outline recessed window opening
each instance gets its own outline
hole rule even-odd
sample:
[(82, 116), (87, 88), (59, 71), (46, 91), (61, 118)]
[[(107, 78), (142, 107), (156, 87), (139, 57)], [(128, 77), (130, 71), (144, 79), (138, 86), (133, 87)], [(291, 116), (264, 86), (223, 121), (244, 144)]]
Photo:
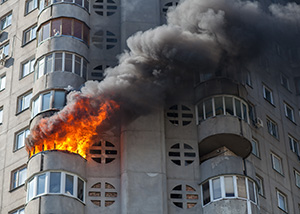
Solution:
[(111, 16), (115, 14), (117, 10), (117, 5), (115, 1), (113, 0), (96, 0), (93, 6), (94, 10), (98, 15), (103, 16)]
[(90, 199), (93, 204), (99, 207), (106, 207), (110, 206), (115, 203), (118, 194), (115, 187), (111, 184), (107, 182), (98, 182), (91, 187), (91, 191), (89, 191), (88, 195)]
[(197, 205), (199, 197), (198, 193), (197, 193), (196, 189), (189, 185), (178, 185), (174, 187), (170, 193), (170, 197), (173, 204), (178, 207), (184, 209), (188, 209), (192, 208)]
[(75, 4), (87, 10), (88, 12), (89, 10), (89, 0), (40, 0), (39, 7), (40, 12), (44, 9), (50, 6), (51, 5), (60, 3)]
[(273, 97), (273, 93), (271, 89), (270, 89), (264, 85), (263, 86), (263, 96), (269, 103), (274, 104)]
[(0, 29), (3, 30), (11, 25), (12, 19), (12, 13), (10, 13), (6, 15), (5, 16), (0, 18)]
[(116, 159), (118, 153), (116, 148), (114, 144), (108, 141), (105, 141), (103, 140), (93, 144), (90, 149), (90, 155), (92, 159), (93, 160), (98, 163), (102, 164), (106, 164), (110, 163)]
[(200, 122), (209, 118), (221, 115), (228, 115), (235, 116), (243, 120), (248, 123), (249, 123), (249, 111), (247, 103), (241, 99), (233, 96), (215, 96), (217, 97), (212, 97), (199, 103), (197, 106), (198, 119), (199, 121)]
[(50, 171), (36, 175), (28, 181), (27, 186), (27, 202), (28, 202), (36, 197), (44, 195), (58, 195), (56, 194), (65, 195), (71, 197), (76, 198), (85, 203), (84, 191), (85, 193), (85, 188), (86, 184), (84, 180), (77, 175), (65, 172), (57, 171)]
[(193, 116), (191, 109), (184, 105), (172, 105), (167, 112), (167, 117), (172, 124), (176, 126), (184, 126), (188, 125), (192, 122)]
[(85, 79), (86, 79), (88, 62), (82, 57), (76, 54), (65, 52), (56, 52), (49, 54), (38, 59), (35, 65), (35, 79), (37, 79), (46, 74), (58, 71), (69, 72), (73, 73)]
[(271, 119), (267, 118), (267, 126), (269, 134), (278, 139), (279, 137), (278, 132), (278, 128), (277, 124), (273, 121)]
[(254, 204), (257, 204), (257, 188), (255, 182), (248, 178), (243, 176), (229, 176), (221, 176), (210, 179), (204, 182), (201, 186), (202, 201), (202, 205), (205, 206), (210, 203), (220, 200), (224, 199), (237, 198), (241, 199), (248, 200)]
[(19, 168), (13, 171), (12, 170), (11, 177), (11, 190), (12, 190), (24, 184), (27, 177), (27, 167), (25, 166), (23, 166)]
[(293, 122), (295, 122), (294, 114), (294, 110), (291, 106), (286, 103), (284, 103), (285, 116), (290, 120)]
[(196, 153), (195, 152), (191, 146), (185, 143), (178, 143), (171, 146), (171, 147), (168, 154), (169, 154), (169, 157), (174, 164), (181, 166), (187, 166), (191, 164), (195, 161), (196, 157)]
[(290, 148), (292, 151), (293, 152), (296, 154), (299, 159), (300, 157), (300, 148), (299, 143), (295, 138), (290, 135), (288, 136), (290, 147)]
[(272, 161), (272, 165), (274, 170), (281, 174), (283, 174), (282, 161), (282, 159), (278, 156), (272, 153), (271, 152)]
[(2, 75), (0, 78), (0, 91), (4, 90), (5, 89), (6, 79), (6, 75)]

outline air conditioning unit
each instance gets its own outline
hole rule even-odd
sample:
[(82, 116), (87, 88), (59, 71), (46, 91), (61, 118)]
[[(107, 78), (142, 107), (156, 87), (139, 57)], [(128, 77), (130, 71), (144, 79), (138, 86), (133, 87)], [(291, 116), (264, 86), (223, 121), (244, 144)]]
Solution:
[(263, 120), (259, 118), (256, 118), (256, 124), (254, 124), (258, 127), (257, 128), (263, 127)]

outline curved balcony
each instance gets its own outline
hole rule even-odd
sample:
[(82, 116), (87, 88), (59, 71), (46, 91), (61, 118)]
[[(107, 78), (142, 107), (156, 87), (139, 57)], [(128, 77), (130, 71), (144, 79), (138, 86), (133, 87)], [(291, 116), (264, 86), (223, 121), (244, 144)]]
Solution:
[(26, 182), (27, 196), (27, 204), (24, 212), (33, 214), (38, 213), (84, 213), (85, 193), (85, 188), (86, 184), (85, 179), (85, 170), (86, 160), (76, 154), (60, 151), (48, 151), (44, 152), (41, 152), (31, 157), (28, 162), (27, 178)]

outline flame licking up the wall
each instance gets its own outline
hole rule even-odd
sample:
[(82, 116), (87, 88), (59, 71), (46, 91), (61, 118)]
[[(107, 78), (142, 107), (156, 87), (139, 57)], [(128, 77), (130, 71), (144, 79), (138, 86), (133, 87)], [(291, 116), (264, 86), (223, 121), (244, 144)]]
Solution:
[[(97, 129), (108, 117), (108, 113), (116, 110), (120, 107), (113, 101), (107, 101), (103, 102), (85, 97), (80, 97), (76, 95), (77, 100), (65, 108), (60, 112), (51, 117), (51, 120), (44, 118), (40, 120), (38, 125), (31, 131), (26, 147), (31, 156), (39, 152), (49, 150), (64, 150), (78, 154), (85, 158), (86, 158), (88, 149), (97, 133)], [(34, 144), (30, 146), (30, 142), (34, 142)], [(70, 110), (70, 105), (73, 108)]]

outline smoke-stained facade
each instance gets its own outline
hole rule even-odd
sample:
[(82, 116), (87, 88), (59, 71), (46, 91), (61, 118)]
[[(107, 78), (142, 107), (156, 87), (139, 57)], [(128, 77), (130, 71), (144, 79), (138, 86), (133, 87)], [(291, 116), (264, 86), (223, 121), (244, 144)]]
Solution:
[(80, 213), (84, 214), (105, 213), (185, 213), (237, 213), (241, 214), (276, 213), (300, 213), (299, 121), (300, 65), (300, 6), (295, 2), (211, 1), (199, 0), (171, 1), (164, 0), (146, 1), (112, 0), (36, 1), (0, 0), (0, 98), (0, 174), (0, 213), (18, 214), (59, 213)]

